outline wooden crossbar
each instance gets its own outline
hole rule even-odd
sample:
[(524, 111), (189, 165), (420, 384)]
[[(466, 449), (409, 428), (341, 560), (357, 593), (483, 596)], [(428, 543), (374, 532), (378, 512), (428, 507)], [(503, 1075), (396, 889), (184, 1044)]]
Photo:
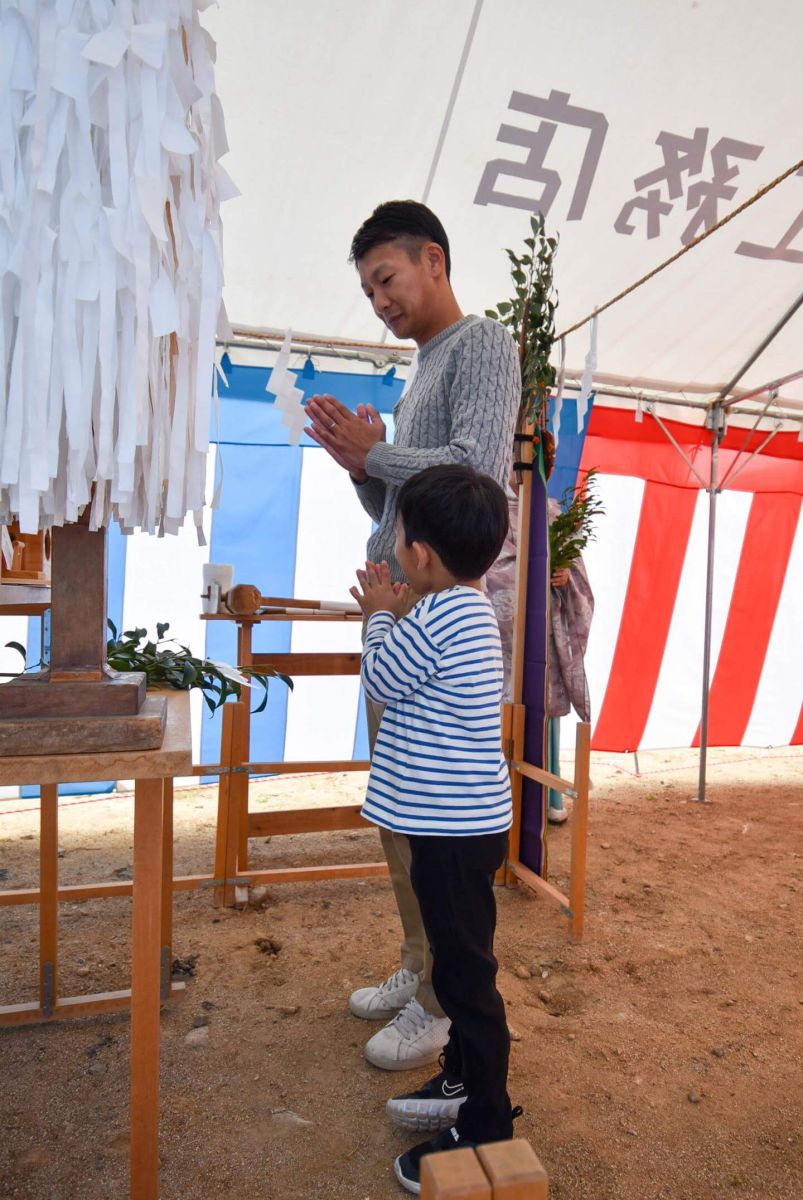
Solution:
[(519, 861), (508, 863), (508, 868), (516, 877), (533, 890), (539, 892), (548, 898), (558, 903), (564, 915), (571, 917), (572, 913), (569, 898), (553, 885)]
[(333, 864), (308, 867), (286, 868), (275, 868), (263, 870), (246, 870), (243, 882), (250, 883), (280, 884), (302, 882), (315, 882), (323, 880), (380, 877), (388, 876), (388, 863), (382, 862), (347, 864)]
[(300, 653), (253, 653), (249, 665), (258, 670), (262, 668), (271, 668), (281, 673), (296, 676), (359, 675), (360, 671), (361, 655), (357, 652), (316, 652)]
[(544, 786), (552, 788), (572, 797), (574, 801), (570, 830), (571, 848), (569, 895), (564, 894), (521, 862), (516, 819), (511, 834), (509, 854), (505, 869), (508, 884), (519, 882), (558, 904), (563, 912), (570, 920), (572, 937), (577, 940), (582, 936), (584, 920), (591, 731), (588, 722), (577, 725), (575, 748), (574, 779), (571, 783), (552, 773), (521, 760), (523, 745), (523, 705), (510, 705), (503, 713), (503, 740), (508, 752), (515, 810), (520, 814), (522, 778), (526, 777)]
[(347, 611), (288, 608), (271, 608), (253, 615), (239, 615), (235, 618), (234, 614), (222, 613), (207, 613), (199, 615), (201, 620), (213, 622), (236, 620), (244, 625), (252, 626), (264, 623), (296, 621), (318, 623), (323, 622), (345, 622), (349, 623), (360, 622), (364, 619), (361, 613), (357, 614)]
[(195, 765), (192, 770), (193, 776), (214, 775), (221, 775), (229, 773), (264, 774), (302, 774), (316, 772), (336, 773), (354, 771), (369, 771), (370, 760), (302, 760), (304, 761), (258, 762), (248, 762), (230, 766), (223, 763), (209, 763)]
[[(131, 988), (108, 992), (58, 998), (50, 1011), (44, 1014), (38, 1002), (31, 1002), (12, 1005), (0, 1006), (0, 1027), (39, 1023), (50, 1020), (56, 1021), (68, 1018), (93, 1016), (101, 1014), (129, 1010), (131, 1002)], [(184, 982), (173, 982), (169, 993), (171, 997), (179, 995), (185, 990), (186, 986)]]
[(323, 832), (371, 827), (369, 823), (361, 816), (361, 804), (331, 806), (316, 808), (303, 808), (272, 811), (249, 812), (248, 821), (248, 836), (252, 837), (311, 832)]
[(512, 762), (510, 765), (511, 769), (532, 780), (570, 797), (576, 800), (577, 794), (573, 784), (552, 773), (525, 762)]
[[(297, 881), (311, 881), (329, 877), (353, 878), (358, 877), (370, 877), (387, 874), (387, 863), (372, 863), (339, 864), (326, 868), (310, 867), (288, 868), (273, 868), (260, 871), (249, 870), (239, 873), (228, 881), (243, 885), (256, 882), (286, 883)], [(123, 898), (133, 895), (133, 883), (128, 881), (110, 881), (91, 884), (62, 886), (58, 888), (57, 899), (59, 903), (78, 903), (90, 900), (109, 898)], [(172, 883), (172, 891), (191, 891), (211, 886), (220, 887), (224, 880), (209, 873), (174, 877)], [(41, 890), (36, 888), (0, 891), (0, 907), (40, 904), (41, 900)]]
[(270, 763), (250, 762), (243, 764), (249, 773), (271, 774), (318, 773), (324, 772), (331, 773), (354, 771), (367, 771), (370, 766), (369, 760), (334, 760), (320, 761), (312, 760), (310, 761), (292, 761), (284, 763)]

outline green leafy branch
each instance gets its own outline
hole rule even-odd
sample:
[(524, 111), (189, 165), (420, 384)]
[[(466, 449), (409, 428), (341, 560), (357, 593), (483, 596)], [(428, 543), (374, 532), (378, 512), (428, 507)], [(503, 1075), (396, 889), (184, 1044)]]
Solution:
[[(107, 640), (107, 660), (109, 667), (122, 672), (141, 672), (145, 674), (147, 688), (171, 687), (178, 690), (201, 689), (207, 705), (212, 713), (230, 698), (240, 699), (243, 687), (259, 686), (263, 691), (260, 702), (253, 712), (262, 712), (267, 704), (270, 677), (281, 679), (291, 690), (294, 684), (290, 677), (276, 671), (258, 671), (250, 667), (234, 668), (225, 663), (194, 657), (188, 647), (164, 636), (169, 627), (169, 623), (156, 623), (156, 640), (149, 640), (146, 628), (137, 628), (119, 633), (112, 620), (106, 620), (112, 637)], [(6, 646), (17, 651), (26, 662), (26, 650), (19, 642), (8, 642)]]
[(588, 543), (596, 537), (594, 526), (596, 519), (604, 513), (604, 506), (596, 491), (597, 481), (597, 469), (592, 467), (587, 473), (584, 481), (576, 491), (571, 487), (566, 489), (560, 502), (562, 510), (549, 524), (550, 571), (554, 571), (568, 567), (570, 563), (579, 557)]
[(142, 627), (119, 634), (112, 621), (107, 620), (112, 637), (107, 642), (107, 659), (109, 666), (120, 671), (140, 671), (145, 674), (148, 687), (155, 688), (168, 686), (181, 690), (197, 687), (203, 691), (204, 700), (212, 713), (231, 697), (241, 699), (242, 689), (256, 683), (263, 689), (260, 704), (253, 711), (259, 714), (267, 705), (269, 677), (279, 678), (292, 689), (293, 683), (289, 676), (273, 671), (257, 671), (249, 667), (234, 668), (225, 663), (194, 657), (188, 647), (163, 636), (169, 628), (169, 623), (156, 623), (157, 641), (148, 640), (147, 630)]
[(514, 299), (498, 302), (496, 309), (486, 309), (486, 315), (508, 327), (519, 345), (522, 379), (522, 395), (520, 416), (522, 424), (545, 424), (547, 399), (556, 382), (556, 372), (550, 361), (555, 335), (555, 315), (558, 299), (553, 284), (553, 263), (558, 244), (557, 237), (546, 237), (544, 217), (539, 213), (530, 218), (531, 236), (524, 239), (525, 253), (517, 254), (511, 249), (505, 250), (510, 262), (514, 293)]

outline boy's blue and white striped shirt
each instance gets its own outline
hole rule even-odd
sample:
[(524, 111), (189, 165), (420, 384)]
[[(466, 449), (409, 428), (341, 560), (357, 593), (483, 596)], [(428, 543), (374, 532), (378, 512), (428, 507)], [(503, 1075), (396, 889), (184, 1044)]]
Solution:
[(495, 614), (486, 596), (474, 588), (460, 585), (424, 597), (398, 623), (390, 612), (377, 612), (369, 618), (362, 657), (361, 679), (368, 698), (386, 705), (373, 754), (363, 816), (377, 824), (406, 834), (456, 836), (503, 832), (511, 826), (512, 810), (508, 769), (501, 748), (500, 704), (502, 681), (502, 652)]

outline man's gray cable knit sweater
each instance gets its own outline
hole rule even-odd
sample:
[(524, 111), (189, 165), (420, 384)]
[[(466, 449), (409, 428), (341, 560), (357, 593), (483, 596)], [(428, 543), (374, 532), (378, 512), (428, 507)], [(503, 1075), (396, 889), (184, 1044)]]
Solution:
[(512, 337), (503, 327), (491, 319), (467, 316), (434, 337), (419, 350), (417, 370), (409, 387), (394, 409), (395, 428), (394, 443), (379, 442), (369, 452), (366, 460), (367, 482), (355, 485), (360, 502), (378, 526), (367, 543), (367, 557), (372, 561), (388, 561), (394, 580), (405, 578), (393, 555), (398, 489), (407, 479), (426, 467), (452, 463), (468, 464), (505, 485), (511, 465), (514, 427), (521, 399), (521, 381), (518, 355)]

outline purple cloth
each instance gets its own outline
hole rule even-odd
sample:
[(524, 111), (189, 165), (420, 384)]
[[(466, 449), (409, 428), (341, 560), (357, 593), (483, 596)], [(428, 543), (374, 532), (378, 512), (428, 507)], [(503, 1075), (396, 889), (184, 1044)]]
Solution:
[[(526, 709), (524, 754), (526, 761), (545, 770), (547, 765), (546, 718), (567, 715), (573, 706), (582, 721), (590, 721), (590, 707), (584, 661), (594, 604), (584, 564), (579, 558), (569, 565), (569, 581), (564, 587), (549, 587), (548, 522), (560, 511), (556, 501), (548, 500), (542, 480), (534, 471), (532, 482), (530, 545), (526, 604), (523, 700)], [(504, 664), (503, 702), (511, 701), (512, 650), (515, 609), (515, 575), (518, 538), (518, 496), (508, 487), (510, 526), (502, 551), (486, 577), (486, 590), (499, 622)], [(546, 862), (545, 829), (547, 794), (543, 786), (527, 779), (523, 780), (520, 854), (523, 863), (543, 876)], [(549, 664), (549, 684), (546, 688), (547, 660)]]

